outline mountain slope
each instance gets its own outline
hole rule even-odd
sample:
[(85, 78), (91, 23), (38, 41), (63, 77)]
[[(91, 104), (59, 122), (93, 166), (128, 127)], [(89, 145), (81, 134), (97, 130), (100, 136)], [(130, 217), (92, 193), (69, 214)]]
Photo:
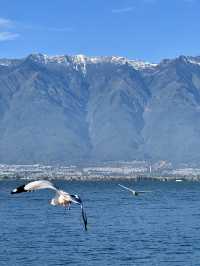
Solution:
[(118, 57), (87, 57), (82, 55), (72, 56), (57, 56), (51, 57), (40, 54), (33, 54), (23, 59), (0, 59), (0, 163), (44, 163), (55, 164), (75, 163), (93, 161), (122, 160), (146, 159), (155, 160), (168, 160), (176, 162), (197, 162), (200, 158), (199, 152), (200, 146), (200, 57), (181, 57), (170, 60), (163, 60), (159, 65)]
[(199, 88), (200, 69), (198, 65), (191, 64), (185, 57), (177, 58), (179, 59), (161, 63), (159, 69), (153, 76), (151, 81), (148, 85), (151, 89), (152, 96), (147, 105), (144, 114), (145, 125), (142, 131), (145, 145), (142, 146), (143, 151), (155, 160), (160, 159), (171, 160), (179, 162), (196, 161), (200, 159), (199, 151), (200, 145), (200, 112), (200, 93)]

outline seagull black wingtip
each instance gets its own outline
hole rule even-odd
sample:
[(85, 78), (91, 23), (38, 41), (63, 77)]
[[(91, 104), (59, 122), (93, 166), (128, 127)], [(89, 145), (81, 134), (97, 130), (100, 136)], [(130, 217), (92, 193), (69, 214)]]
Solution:
[(87, 230), (87, 216), (83, 209), (83, 205), (81, 205), (82, 218), (84, 223), (84, 228), (86, 232)]
[(18, 187), (11, 191), (11, 194), (22, 193), (22, 192), (26, 192), (28, 191), (24, 189), (25, 185), (22, 185)]

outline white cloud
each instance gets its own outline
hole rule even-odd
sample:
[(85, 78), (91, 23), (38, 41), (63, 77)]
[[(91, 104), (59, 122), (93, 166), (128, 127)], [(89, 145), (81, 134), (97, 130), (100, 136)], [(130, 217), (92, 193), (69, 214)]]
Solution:
[(11, 20), (3, 18), (0, 18), (0, 28), (9, 28), (13, 26), (13, 22)]
[(10, 31), (11, 28), (14, 29), (35, 30), (33, 31), (44, 31), (61, 32), (69, 32), (73, 31), (73, 28), (71, 27), (58, 27), (50, 26), (34, 25), (23, 23), (16, 21), (12, 21), (12, 20), (0, 17), (0, 29), (1, 31), (5, 31), (7, 28)]
[(14, 40), (19, 37), (19, 34), (14, 32), (12, 32), (9, 30), (15, 26), (14, 24), (15, 24), (12, 20), (0, 17), (0, 42)]
[(113, 9), (112, 8), (112, 13), (121, 13), (132, 12), (134, 8), (132, 7), (123, 7), (125, 8)]
[(62, 32), (68, 32), (73, 31), (73, 28), (71, 27), (47, 27), (36, 25), (20, 24), (18, 22), (19, 27), (20, 27), (26, 30), (42, 31)]
[(18, 33), (6, 32), (0, 32), (0, 42), (14, 40), (19, 37), (19, 34)]
[(23, 30), (21, 29), (28, 30), (40, 31), (59, 32), (72, 32), (74, 28), (70, 27), (48, 27), (37, 25), (31, 25), (25, 24), (5, 18), (0, 17), (0, 42), (9, 41), (17, 39), (20, 35), (19, 33), (13, 31), (18, 30)]

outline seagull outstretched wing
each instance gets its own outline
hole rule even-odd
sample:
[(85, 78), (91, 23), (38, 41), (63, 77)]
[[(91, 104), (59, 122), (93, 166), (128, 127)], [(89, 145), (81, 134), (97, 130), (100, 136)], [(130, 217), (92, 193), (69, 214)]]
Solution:
[(138, 195), (141, 193), (152, 192), (150, 191), (136, 191), (132, 189), (127, 187), (120, 184), (118, 184), (119, 186), (131, 192), (135, 195), (137, 196)]
[(56, 196), (51, 200), (51, 204), (54, 205), (59, 205), (66, 206), (71, 204), (72, 203), (79, 204), (81, 207), (81, 213), (84, 224), (84, 227), (86, 231), (87, 229), (87, 217), (86, 212), (85, 212), (83, 207), (83, 203), (81, 199), (78, 195), (71, 195), (68, 193), (55, 187), (50, 181), (46, 180), (39, 180), (37, 181), (30, 182), (27, 184), (25, 184), (18, 187), (12, 190), (11, 193), (12, 194), (20, 193), (25, 192), (29, 192), (37, 190), (46, 189), (51, 189), (55, 191), (56, 192)]
[(87, 217), (86, 212), (85, 212), (83, 207), (83, 203), (81, 199), (78, 195), (70, 195), (73, 202), (80, 205), (81, 206), (81, 210), (82, 218), (84, 223), (84, 227), (87, 232)]
[(118, 184), (119, 186), (125, 189), (131, 191), (129, 192), (135, 193), (137, 191), (134, 191), (134, 190), (120, 184)]
[(84, 223), (84, 227), (87, 232), (87, 217), (86, 213), (83, 208), (83, 205), (81, 205), (82, 218)]
[(58, 190), (50, 181), (46, 180), (40, 180), (36, 181), (30, 182), (28, 184), (22, 185), (16, 188), (11, 191), (11, 194), (26, 192), (35, 191), (33, 190), (47, 189), (51, 189), (58, 192)]
[(148, 193), (153, 191), (136, 191), (139, 193)]

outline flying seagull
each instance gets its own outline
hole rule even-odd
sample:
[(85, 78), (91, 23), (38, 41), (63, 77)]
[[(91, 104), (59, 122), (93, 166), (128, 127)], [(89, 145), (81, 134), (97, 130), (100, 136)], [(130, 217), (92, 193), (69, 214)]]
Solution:
[(46, 189), (50, 189), (54, 190), (56, 194), (54, 198), (51, 199), (50, 204), (54, 206), (59, 205), (63, 206), (64, 207), (70, 207), (71, 203), (79, 204), (81, 208), (81, 212), (85, 230), (87, 230), (87, 217), (83, 207), (83, 203), (81, 199), (78, 195), (72, 195), (62, 190), (60, 190), (53, 185), (50, 181), (44, 180), (37, 180), (39, 181), (34, 181), (27, 184), (22, 185), (12, 190), (11, 193), (12, 194), (20, 193), (25, 192), (31, 192), (37, 190)]
[(152, 191), (136, 191), (132, 189), (127, 187), (120, 184), (118, 184), (119, 186), (133, 193), (134, 196), (137, 196), (142, 193), (150, 192)]

